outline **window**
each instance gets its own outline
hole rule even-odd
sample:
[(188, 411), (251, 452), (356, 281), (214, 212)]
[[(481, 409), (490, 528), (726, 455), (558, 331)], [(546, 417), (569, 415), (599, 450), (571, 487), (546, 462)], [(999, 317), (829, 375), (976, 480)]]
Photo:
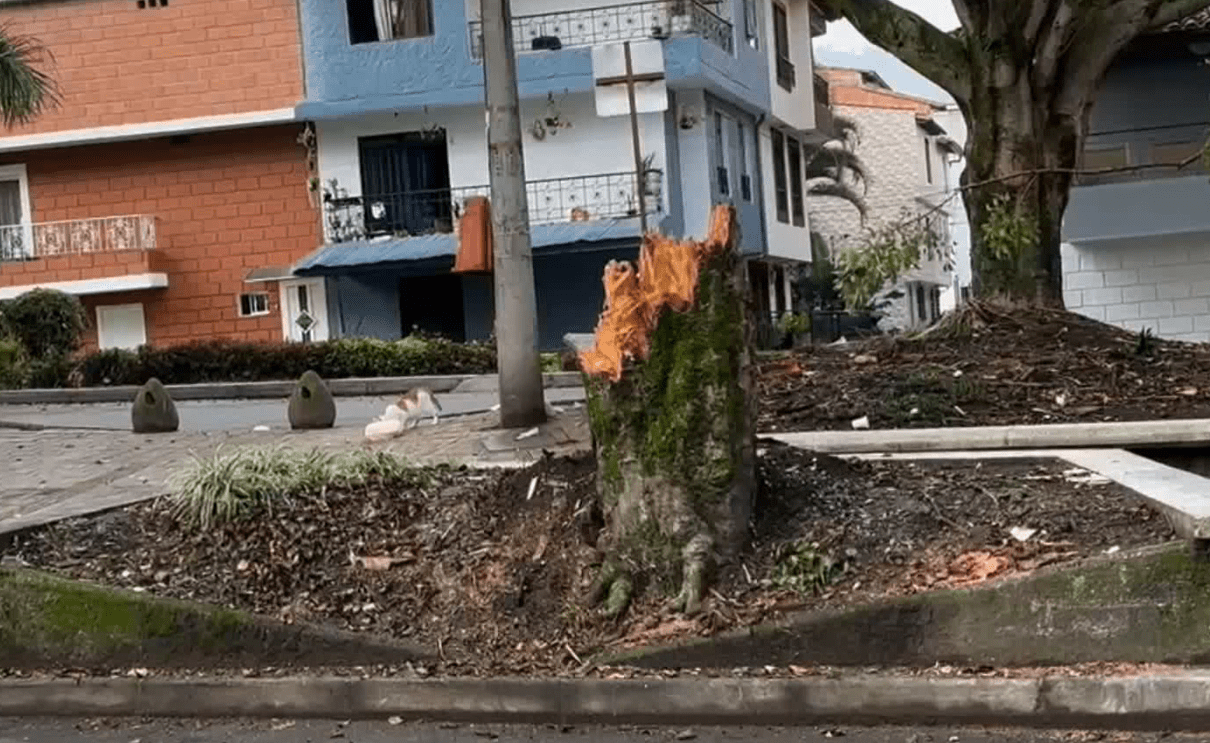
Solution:
[(719, 193), (723, 196), (730, 196), (729, 172), (727, 166), (727, 151), (724, 138), (724, 115), (716, 111), (714, 115), (714, 136), (713, 140), (714, 158), (716, 173), (716, 186)]
[(736, 127), (738, 143), (738, 154), (739, 164), (737, 169), (740, 176), (740, 186), (741, 198), (747, 202), (752, 202), (752, 181), (749, 169), (749, 139), (745, 125), (741, 122), (737, 122)]
[(799, 140), (792, 138), (787, 138), (792, 224), (800, 227), (805, 226), (804, 197), (804, 180), (802, 170), (802, 163)]
[(349, 24), (350, 42), (354, 44), (371, 42), (432, 36), (434, 32), (433, 23), (433, 0), (346, 0)]
[(926, 303), (924, 285), (921, 283), (916, 283), (915, 290), (917, 313), (918, 319), (923, 322), (927, 322), (928, 318), (928, 307)]
[(0, 261), (20, 260), (33, 257), (33, 236), (30, 220), (28, 182), (24, 165), (0, 166)]
[(924, 139), (924, 155), (926, 175), (926, 180), (929, 184), (933, 183), (932, 161), (930, 141), (926, 136)]
[(933, 287), (930, 291), (931, 317), (935, 320), (940, 317), (941, 313), (940, 306), (940, 287)]
[(775, 198), (777, 214), (777, 219), (782, 222), (789, 222), (788, 198), (785, 167), (785, 143), (783, 134), (777, 129), (771, 129), (772, 143), (772, 161), (774, 173)]
[[(1129, 153), (1126, 144), (1107, 147), (1085, 147), (1081, 157), (1080, 170), (1091, 171), (1105, 169), (1126, 167), (1129, 163)], [(1115, 174), (1106, 173), (1102, 174), (1084, 174), (1077, 176), (1077, 183), (1088, 184), (1113, 180)], [(1117, 180), (1123, 178), (1122, 174), (1116, 174)]]
[(759, 48), (759, 23), (757, 13), (757, 4), (756, 0), (744, 0), (744, 11), (745, 33), (747, 42), (751, 48), (755, 49)]
[(775, 2), (773, 6), (773, 19), (777, 83), (788, 91), (792, 91), (795, 85), (795, 69), (791, 61), (787, 11), (781, 3)]
[(247, 293), (239, 295), (239, 315), (242, 317), (252, 317), (270, 314), (268, 293)]

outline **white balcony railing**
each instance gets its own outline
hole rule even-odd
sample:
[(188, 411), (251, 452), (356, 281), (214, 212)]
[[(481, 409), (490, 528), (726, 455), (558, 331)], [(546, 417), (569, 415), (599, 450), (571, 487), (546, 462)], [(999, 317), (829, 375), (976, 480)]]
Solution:
[[(514, 52), (546, 51), (572, 47), (582, 47), (652, 38), (665, 38), (675, 35), (698, 35), (710, 41), (729, 53), (734, 49), (732, 23), (716, 14), (701, 0), (647, 0), (630, 3), (516, 16), (512, 18)], [(482, 25), (478, 20), (469, 23), (472, 58), (482, 59)]]
[(149, 215), (125, 215), (110, 217), (0, 226), (0, 261), (17, 261), (69, 255), (79, 255), (141, 250), (152, 250), (156, 248), (156, 217)]

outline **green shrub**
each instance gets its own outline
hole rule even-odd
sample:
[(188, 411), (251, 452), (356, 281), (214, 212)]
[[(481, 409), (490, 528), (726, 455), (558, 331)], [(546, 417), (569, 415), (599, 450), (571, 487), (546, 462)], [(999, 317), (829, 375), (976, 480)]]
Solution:
[(87, 314), (79, 299), (73, 295), (56, 290), (39, 288), (29, 291), (5, 303), (3, 310), (3, 323), (5, 332), (20, 341), (31, 359), (66, 356), (79, 348), (84, 332), (88, 328)]
[(6, 336), (0, 336), (0, 389), (18, 389), (27, 386), (29, 379), (29, 363), (23, 345), (14, 338)]
[(313, 369), (324, 379), (423, 375), (492, 373), (496, 368), (494, 346), (480, 343), (458, 343), (442, 339), (413, 336), (399, 341), (387, 341), (363, 338), (350, 338), (310, 344), (260, 344), (214, 340), (162, 348), (143, 346), (137, 351), (109, 350), (88, 354), (75, 366), (84, 385), (141, 385), (153, 376), (167, 384), (298, 379), (307, 369)]

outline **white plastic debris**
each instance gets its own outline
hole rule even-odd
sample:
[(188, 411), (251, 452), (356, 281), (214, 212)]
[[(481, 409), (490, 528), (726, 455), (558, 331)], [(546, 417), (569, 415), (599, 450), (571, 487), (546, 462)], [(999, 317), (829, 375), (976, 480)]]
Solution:
[(1010, 535), (1015, 539), (1020, 542), (1028, 541), (1031, 537), (1037, 533), (1037, 529), (1022, 527), (1011, 527), (1009, 530)]
[(402, 432), (403, 428), (403, 421), (397, 418), (389, 418), (385, 420), (377, 420), (372, 422), (366, 426), (364, 432), (365, 438), (371, 441), (381, 441), (395, 436)]
[(1059, 393), (1054, 400), (1056, 405), (1061, 408), (1066, 406), (1067, 398), (1064, 393)]
[(539, 427), (534, 427), (517, 435), (515, 440), (521, 440), (525, 439), (530, 438), (537, 435), (540, 431)]
[(528, 492), (526, 497), (526, 501), (531, 500), (536, 490), (538, 482), (538, 477), (536, 476), (531, 479), (528, 489)]
[(862, 416), (862, 417), (852, 420), (851, 425), (854, 430), (864, 430), (870, 428), (870, 422), (868, 416)]
[(1063, 476), (1066, 481), (1072, 483), (1090, 485), (1103, 485), (1111, 483), (1111, 479), (1100, 474), (1079, 468), (1074, 468), (1063, 471)]
[(1120, 551), (1120, 546), (1115, 545), (1105, 550), (1103, 554), (1110, 555), (1114, 554)]
[(269, 425), (258, 425), (253, 428), (253, 432), (267, 432), (271, 430)]

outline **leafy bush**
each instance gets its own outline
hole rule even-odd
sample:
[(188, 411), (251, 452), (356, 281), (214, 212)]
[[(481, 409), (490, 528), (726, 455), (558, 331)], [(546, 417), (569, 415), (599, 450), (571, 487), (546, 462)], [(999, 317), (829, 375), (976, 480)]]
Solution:
[(29, 365), (25, 350), (21, 343), (14, 338), (0, 335), (0, 389), (17, 389), (27, 386), (29, 379)]
[(313, 369), (324, 379), (449, 374), (490, 373), (496, 369), (494, 346), (478, 343), (458, 343), (443, 339), (413, 336), (397, 342), (363, 338), (349, 338), (311, 344), (260, 344), (214, 340), (162, 348), (143, 346), (138, 351), (108, 350), (86, 355), (76, 367), (83, 385), (141, 385), (153, 376), (168, 384), (284, 380), (297, 378), (308, 369)]
[(168, 504), (173, 515), (186, 526), (205, 529), (216, 523), (249, 516), (263, 509), (289, 505), (290, 497), (320, 494), (328, 486), (351, 488), (375, 482), (403, 485), (424, 484), (426, 472), (389, 453), (358, 450), (337, 453), (319, 450), (299, 451), (279, 446), (274, 448), (242, 448), (229, 453), (219, 450), (205, 458), (194, 457), (191, 463), (170, 477)]
[(35, 359), (66, 356), (79, 348), (84, 332), (88, 328), (87, 314), (78, 297), (57, 290), (45, 289), (34, 289), (6, 302), (0, 312), (3, 316), (3, 330), (21, 342), (30, 358)]

